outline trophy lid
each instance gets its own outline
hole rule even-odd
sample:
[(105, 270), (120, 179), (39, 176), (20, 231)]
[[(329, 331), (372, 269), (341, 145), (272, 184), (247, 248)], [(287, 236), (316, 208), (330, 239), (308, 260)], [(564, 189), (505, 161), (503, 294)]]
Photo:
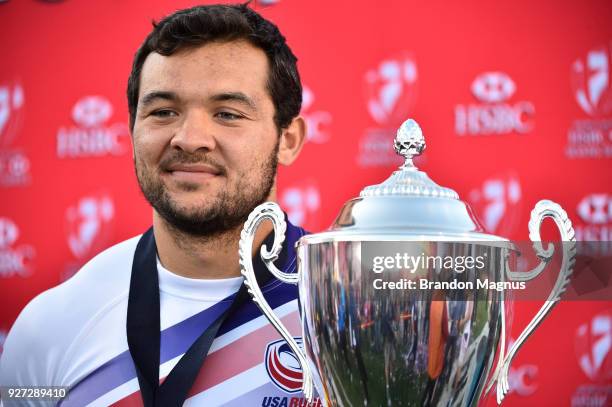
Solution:
[(349, 200), (344, 206), (328, 231), (303, 237), (309, 243), (338, 240), (467, 240), (508, 241), (506, 239), (485, 233), (470, 207), (462, 201), (454, 190), (438, 185), (414, 165), (413, 158), (421, 154), (425, 148), (426, 144), (420, 127), (415, 120), (409, 119), (400, 126), (394, 141), (394, 148), (397, 153), (405, 158), (404, 164), (387, 179), (380, 184), (368, 186), (362, 190), (359, 197)]

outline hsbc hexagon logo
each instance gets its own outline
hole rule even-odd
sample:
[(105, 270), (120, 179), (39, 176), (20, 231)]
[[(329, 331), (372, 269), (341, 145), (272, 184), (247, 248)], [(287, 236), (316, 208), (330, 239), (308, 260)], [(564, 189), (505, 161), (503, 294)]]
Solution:
[(612, 347), (612, 315), (608, 312), (604, 312), (593, 317), (590, 321), (579, 326), (576, 332), (576, 348), (578, 363), (581, 369), (590, 380), (597, 382), (605, 382), (609, 383), (612, 378), (612, 354), (610, 351)]
[(112, 231), (112, 223), (114, 218), (115, 212), (113, 199), (108, 194), (97, 194), (82, 197), (73, 205), (69, 206), (66, 210), (67, 240), (68, 246), (73, 255), (78, 259), (88, 259), (104, 248), (110, 239)]
[(601, 116), (612, 113), (612, 87), (610, 81), (611, 77), (610, 72), (610, 65), (612, 49), (612, 43), (607, 47), (601, 47), (595, 48), (589, 51), (584, 58), (579, 58), (574, 61), (571, 68), (572, 74), (571, 81), (576, 101), (584, 112), (592, 116)]
[(612, 195), (604, 193), (597, 193), (588, 195), (582, 199), (578, 205), (577, 210), (580, 217), (586, 222), (592, 224), (604, 224), (612, 222)]
[(0, 217), (0, 278), (8, 278), (16, 276), (21, 277), (29, 277), (32, 271), (32, 264), (35, 258), (35, 249), (30, 245), (26, 244), (16, 245), (20, 235), (19, 228), (15, 222), (8, 218), (4, 217)]
[(373, 119), (379, 124), (395, 129), (405, 120), (413, 108), (417, 98), (417, 91), (418, 71), (415, 59), (409, 53), (403, 53), (396, 57), (385, 59), (375, 68), (368, 71), (365, 76), (365, 81), (367, 97), (367, 109)]
[(510, 393), (514, 393), (525, 397), (530, 396), (536, 392), (538, 388), (536, 381), (538, 374), (538, 366), (527, 364), (510, 368), (508, 380), (509, 380)]
[(514, 94), (516, 87), (511, 78), (506, 74), (502, 72), (487, 72), (478, 76), (471, 85), (471, 89), (475, 97), (484, 102), (491, 103), (499, 103), (507, 100)]
[(56, 151), (58, 158), (73, 158), (115, 156), (126, 154), (129, 150), (129, 130), (126, 122), (108, 123), (113, 114), (113, 106), (107, 98), (99, 95), (90, 95), (83, 97), (76, 102), (71, 113), (72, 119), (77, 126), (63, 126), (59, 128), (57, 135)]
[[(303, 374), (297, 357), (283, 338), (270, 343), (266, 347), (264, 363), (268, 374), (272, 382), (279, 388), (287, 393), (297, 393), (301, 391), (303, 380)], [(296, 337), (295, 339), (300, 347), (302, 343), (302, 339)]]
[(577, 205), (576, 210), (579, 220), (574, 226), (577, 240), (582, 241), (608, 241), (612, 240), (612, 195), (608, 193), (592, 193), (584, 197)]
[(86, 96), (77, 102), (73, 108), (72, 115), (74, 121), (84, 127), (93, 127), (101, 125), (111, 117), (113, 112), (113, 108), (110, 102), (102, 96)]

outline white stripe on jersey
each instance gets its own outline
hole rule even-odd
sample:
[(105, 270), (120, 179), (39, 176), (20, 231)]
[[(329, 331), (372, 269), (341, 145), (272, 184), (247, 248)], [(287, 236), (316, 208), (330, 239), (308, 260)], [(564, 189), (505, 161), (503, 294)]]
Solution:
[(208, 389), (204, 392), (197, 394), (185, 401), (184, 406), (194, 407), (195, 406), (219, 406), (232, 401), (236, 399), (236, 389), (240, 389), (242, 395), (262, 386), (271, 383), (262, 360), (262, 363), (251, 368), (219, 384)]

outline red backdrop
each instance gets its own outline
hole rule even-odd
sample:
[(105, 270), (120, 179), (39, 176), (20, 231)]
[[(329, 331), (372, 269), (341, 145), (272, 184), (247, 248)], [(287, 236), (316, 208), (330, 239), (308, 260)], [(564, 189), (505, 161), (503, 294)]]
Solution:
[[(581, 240), (612, 240), (612, 4), (608, 1), (562, 2), (558, 1), (464, 2), (261, 0), (253, 6), (278, 24), (296, 53), (305, 89), (303, 112), (309, 122), (309, 141), (296, 165), (279, 170), (279, 201), (294, 221), (315, 232), (328, 226), (343, 203), (368, 185), (385, 179), (399, 162), (390, 148), (394, 131), (405, 118), (414, 117), (423, 127), (428, 147), (418, 163), (437, 183), (454, 188), (475, 210), (490, 232), (514, 239), (526, 239), (530, 209), (541, 197), (555, 200), (566, 209)], [(133, 173), (125, 91), (133, 54), (151, 27), (150, 22), (196, 1), (76, 1), (11, 0), (0, 3), (0, 194), (0, 346), (20, 310), (34, 295), (65, 280), (98, 251), (147, 229), (152, 213), (139, 192)], [(513, 389), (507, 405), (610, 405), (612, 390), (612, 302), (562, 302), (520, 352), (512, 371)], [(512, 336), (516, 338), (539, 304), (517, 303)]]

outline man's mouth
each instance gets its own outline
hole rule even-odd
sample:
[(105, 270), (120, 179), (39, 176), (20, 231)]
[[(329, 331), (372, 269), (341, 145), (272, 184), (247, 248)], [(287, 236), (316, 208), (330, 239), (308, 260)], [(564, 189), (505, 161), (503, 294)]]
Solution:
[(177, 181), (192, 182), (198, 182), (213, 178), (217, 176), (222, 175), (222, 171), (210, 165), (198, 163), (174, 163), (167, 166), (164, 173), (177, 180)]

